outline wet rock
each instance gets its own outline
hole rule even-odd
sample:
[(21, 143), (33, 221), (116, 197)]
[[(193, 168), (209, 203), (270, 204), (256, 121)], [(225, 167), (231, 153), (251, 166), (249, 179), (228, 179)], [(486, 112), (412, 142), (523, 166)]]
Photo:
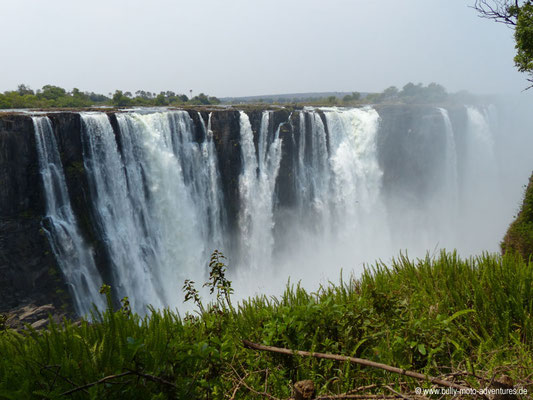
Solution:
[(66, 316), (68, 318), (68, 314), (59, 310), (51, 304), (40, 305), (30, 304), (28, 305), (19, 307), (8, 312), (7, 314), (6, 327), (10, 329), (21, 330), (27, 329), (27, 325), (28, 325), (37, 330), (42, 329), (48, 326), (51, 318), (55, 323), (60, 324)]

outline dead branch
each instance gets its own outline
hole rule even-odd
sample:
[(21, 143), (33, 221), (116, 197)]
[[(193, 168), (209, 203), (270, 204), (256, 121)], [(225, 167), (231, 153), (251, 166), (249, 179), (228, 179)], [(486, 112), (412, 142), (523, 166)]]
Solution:
[(519, 8), (519, 0), (476, 0), (472, 8), (476, 10), (481, 18), (490, 19), (495, 21), (512, 27), (516, 26), (517, 21), (516, 16), (509, 11), (509, 8), (513, 6)]
[(169, 386), (177, 390), (178, 388), (176, 385), (160, 377), (153, 375), (147, 374), (137, 371), (130, 371), (131, 373), (144, 378), (153, 382)]
[(65, 396), (79, 391), (84, 390), (93, 386), (104, 383), (107, 381), (125, 376), (134, 374), (131, 370), (120, 374), (112, 375), (103, 378), (97, 381), (81, 386), (75, 388), (61, 394), (59, 395), (61, 396)]
[(119, 378), (130, 375), (135, 375), (146, 379), (156, 383), (165, 385), (170, 386), (175, 389), (179, 389), (176, 385), (160, 377), (140, 372), (140, 371), (131, 370), (122, 373), (108, 376), (104, 377), (97, 381), (89, 383), (85, 385), (77, 387), (61, 394), (60, 396), (66, 396), (85, 389), (101, 384), (105, 383), (111, 380)]
[(395, 390), (390, 386), (389, 385), (385, 385), (384, 387), (391, 392), (396, 395), (406, 400), (410, 400), (409, 397), (406, 396)]
[(250, 387), (245, 381), (246, 377), (250, 374), (246, 373), (242, 378), (236, 369), (230, 364), (230, 367), (238, 378), (239, 379), (238, 383), (245, 387), (247, 389), (251, 392), (259, 396), (262, 396), (272, 400), (282, 400), (272, 395), (271, 395), (265, 391), (264, 392), (260, 392)]
[(265, 351), (289, 355), (296, 355), (341, 361), (346, 361), (361, 365), (381, 369), (390, 372), (407, 376), (417, 379), (427, 381), (442, 386), (463, 390), (467, 390), (472, 388), (419, 373), (395, 367), (385, 364), (379, 363), (369, 360), (340, 355), (302, 351), (263, 345), (254, 343), (247, 340), (243, 340), (243, 344), (247, 348), (261, 351)]

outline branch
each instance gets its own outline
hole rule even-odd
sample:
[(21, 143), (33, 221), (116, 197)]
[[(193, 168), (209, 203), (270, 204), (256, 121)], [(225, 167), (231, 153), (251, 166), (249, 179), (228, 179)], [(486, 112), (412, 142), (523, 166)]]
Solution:
[(332, 354), (318, 353), (269, 346), (253, 343), (247, 340), (243, 340), (244, 347), (247, 348), (261, 351), (265, 351), (289, 355), (296, 355), (341, 361), (346, 361), (361, 365), (380, 369), (421, 380), (426, 380), (438, 385), (463, 390), (469, 390), (471, 388), (433, 377), (419, 373), (368, 360), (364, 359)]
[(110, 380), (122, 377), (129, 375), (136, 375), (151, 381), (157, 383), (173, 387), (175, 389), (179, 389), (176, 385), (164, 379), (157, 376), (152, 375), (143, 373), (138, 371), (131, 370), (119, 374), (107, 376), (97, 381), (81, 386), (75, 388), (61, 394), (60, 396), (65, 396), (69, 395), (78, 391), (84, 390), (93, 386), (100, 384), (105, 383)]
[(120, 374), (112, 375), (103, 378), (97, 381), (81, 386), (78, 387), (63, 393), (59, 396), (65, 396), (91, 387), (100, 384), (104, 383), (109, 380), (129, 375), (134, 374), (134, 372), (130, 371), (125, 372)]
[[(490, 2), (487, 0), (476, 0), (474, 6), (468, 6), (476, 10), (481, 18), (490, 19), (500, 23), (503, 23), (510, 26), (516, 26), (516, 16), (509, 12), (509, 8), (511, 5), (509, 3), (510, 0), (493, 0)], [(519, 8), (519, 0), (514, 0), (513, 2), (515, 7)], [(494, 5), (489, 4), (493, 3)]]
[(395, 390), (390, 386), (389, 385), (385, 385), (384, 387), (394, 394), (401, 398), (406, 400), (410, 400), (409, 397), (406, 396), (399, 392)]
[(131, 373), (149, 380), (153, 381), (153, 382), (169, 386), (177, 390), (178, 388), (176, 385), (160, 377), (153, 375), (147, 374), (137, 371), (128, 371)]

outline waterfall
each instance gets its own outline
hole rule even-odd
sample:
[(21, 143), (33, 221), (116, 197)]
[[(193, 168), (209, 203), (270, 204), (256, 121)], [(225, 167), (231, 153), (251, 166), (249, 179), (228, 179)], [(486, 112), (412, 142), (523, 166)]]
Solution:
[(46, 216), (48, 223), (44, 229), (73, 298), (75, 310), (79, 315), (87, 315), (91, 310), (93, 304), (100, 309), (105, 305), (99, 290), (102, 283), (100, 276), (94, 262), (92, 250), (83, 239), (71, 206), (65, 177), (58, 148), (49, 117), (32, 117), (33, 121), (40, 169), (43, 183), (46, 205)]
[[(201, 284), (208, 278), (207, 263), (214, 248), (223, 251), (228, 258), (230, 277), (240, 298), (258, 292), (279, 293), (289, 275), (312, 287), (334, 278), (341, 268), (360, 270), (361, 264), (397, 255), (400, 250), (409, 249), (409, 255), (423, 256), (426, 251), (445, 246), (471, 254), (488, 246), (498, 228), (491, 216), (499, 206), (495, 139), (489, 110), (468, 106), (463, 114), (454, 109), (453, 117), (464, 115), (457, 125), (445, 108), (413, 109), (408, 120), (391, 113), (386, 121), (374, 108), (305, 108), (288, 116), (264, 110), (256, 122), (240, 110), (238, 132), (213, 133), (211, 121), (213, 113), (180, 111), (117, 113), (115, 126), (105, 113), (81, 113), (83, 158), (92, 202), (93, 226), (105, 252), (115, 296), (128, 296), (134, 311), (144, 313), (147, 307), (182, 306), (181, 286), (186, 278)], [(76, 226), (49, 121), (45, 118), (34, 118), (42, 160), (54, 153), (52, 161), (41, 165), (47, 191), (47, 212), (53, 227), (48, 234), (80, 312), (86, 312), (101, 297), (95, 292), (101, 283), (89, 247), (84, 244)], [(240, 169), (231, 167), (229, 182), (221, 182), (219, 157), (229, 157), (229, 153), (217, 154), (226, 144), (228, 136), (240, 144)], [(228, 220), (230, 208), (222, 188), (239, 197), (235, 222)], [(53, 174), (43, 166), (54, 166)], [(60, 235), (58, 225), (67, 233)]]
[(301, 223), (308, 225), (309, 229), (318, 232), (331, 228), (330, 223), (330, 173), (326, 129), (319, 113), (309, 108), (299, 113), (299, 126), (298, 161), (295, 173), (296, 177), (295, 182), (296, 186), (295, 193), (298, 205), (297, 216)]
[(110, 123), (105, 114), (83, 113), (85, 162), (89, 173), (91, 191), (102, 237), (106, 244), (111, 260), (114, 280), (119, 296), (129, 296), (134, 310), (142, 312), (147, 304), (157, 307), (181, 303), (180, 285), (185, 279), (204, 280), (206, 274), (205, 265), (210, 253), (223, 245), (224, 237), (223, 231), (224, 217), (216, 155), (211, 132), (200, 116), (203, 140), (199, 143), (195, 140), (194, 122), (186, 111), (161, 113), (130, 113), (117, 115), (120, 138), (120, 150)]
[[(461, 215), (463, 223), (478, 229), (477, 233), (464, 239), (470, 243), (470, 248), (480, 251), (489, 249), (497, 251), (499, 238), (503, 237), (508, 220), (502, 220), (496, 212), (502, 205), (501, 183), (499, 179), (499, 165), (496, 157), (495, 138), (491, 123), (490, 108), (481, 108), (467, 105), (467, 126), (461, 190)], [(493, 234), (499, 231), (499, 236), (496, 241)]]
[(247, 113), (240, 111), (240, 131), (243, 166), (242, 172), (239, 177), (239, 190), (241, 205), (239, 223), (242, 245), (241, 253), (242, 261), (252, 269), (257, 269), (259, 265), (270, 265), (274, 243), (273, 231), (274, 225), (274, 218), (273, 213), (275, 184), (279, 169), (281, 157), (281, 141), (279, 137), (279, 126), (270, 142), (269, 140), (271, 124), (271, 112), (263, 111), (258, 138), (258, 149), (256, 154), (252, 129)]
[(442, 116), (444, 121), (446, 137), (445, 162), (445, 172), (446, 184), (445, 186), (448, 193), (448, 200), (453, 208), (455, 214), (457, 205), (459, 190), (458, 186), (457, 151), (454, 133), (451, 121), (447, 110), (439, 107), (438, 109)]
[[(154, 238), (149, 235), (151, 228), (145, 218), (146, 212), (141, 196), (145, 195), (143, 186), (138, 185), (138, 180), (142, 173), (140, 170), (134, 170), (127, 175), (111, 124), (105, 113), (82, 113), (82, 139), (84, 155), (84, 162), (87, 173), (96, 221), (98, 225), (100, 234), (109, 254), (114, 288), (119, 297), (129, 296), (132, 308), (136, 311), (142, 311), (145, 304), (151, 304), (155, 307), (161, 307), (164, 303), (158, 274), (154, 270), (154, 260), (158, 251), (154, 244)], [(125, 140), (124, 147), (128, 146)]]

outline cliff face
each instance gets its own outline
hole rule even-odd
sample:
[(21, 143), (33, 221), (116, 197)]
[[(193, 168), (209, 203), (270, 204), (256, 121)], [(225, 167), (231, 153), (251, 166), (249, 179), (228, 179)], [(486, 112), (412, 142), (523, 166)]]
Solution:
[(34, 302), (42, 304), (51, 302), (58, 306), (71, 303), (54, 256), (41, 226), (45, 206), (42, 194), (42, 185), (39, 170), (32, 119), (22, 115), (5, 115), (0, 117), (0, 310), (10, 309), (24, 303)]
[[(52, 303), (70, 311), (71, 304), (66, 286), (43, 229), (46, 229), (45, 204), (36, 148), (33, 123), (30, 116), (21, 114), (0, 114), (0, 311), (31, 303), (44, 304)], [(380, 166), (383, 171), (383, 193), (406, 196), (413, 201), (420, 201), (420, 194), (430, 192), (439, 179), (435, 172), (443, 162), (442, 156), (445, 134), (442, 113), (432, 107), (402, 106), (384, 106), (377, 108), (380, 118), (377, 146)], [(74, 112), (49, 113), (60, 153), (71, 203), (85, 241), (93, 248), (96, 264), (104, 281), (111, 282), (109, 259), (104, 241), (97, 233), (87, 174), (84, 167), (82, 132), (83, 125), (79, 114)], [(217, 110), (211, 112), (210, 122), (217, 154), (229, 234), (238, 229), (239, 201), (239, 175), (242, 169), (239, 110)], [(299, 111), (277, 109), (272, 112), (268, 129), (270, 142), (278, 129), (282, 140), (280, 169), (275, 188), (276, 207), (289, 213), (295, 199), (294, 184), (300, 129)], [(188, 110), (194, 124), (194, 138), (203, 142), (210, 112), (203, 110)], [(262, 110), (248, 112), (257, 149), (262, 117)], [(464, 129), (464, 115), (459, 109), (448, 110), (456, 133)], [(109, 117), (120, 149), (120, 131), (115, 114), (110, 113)], [(283, 218), (284, 212), (279, 212), (275, 228), (283, 230), (283, 224), (291, 220)], [(327, 126), (323, 113), (319, 113), (327, 131)], [(312, 130), (306, 128), (307, 135)]]

